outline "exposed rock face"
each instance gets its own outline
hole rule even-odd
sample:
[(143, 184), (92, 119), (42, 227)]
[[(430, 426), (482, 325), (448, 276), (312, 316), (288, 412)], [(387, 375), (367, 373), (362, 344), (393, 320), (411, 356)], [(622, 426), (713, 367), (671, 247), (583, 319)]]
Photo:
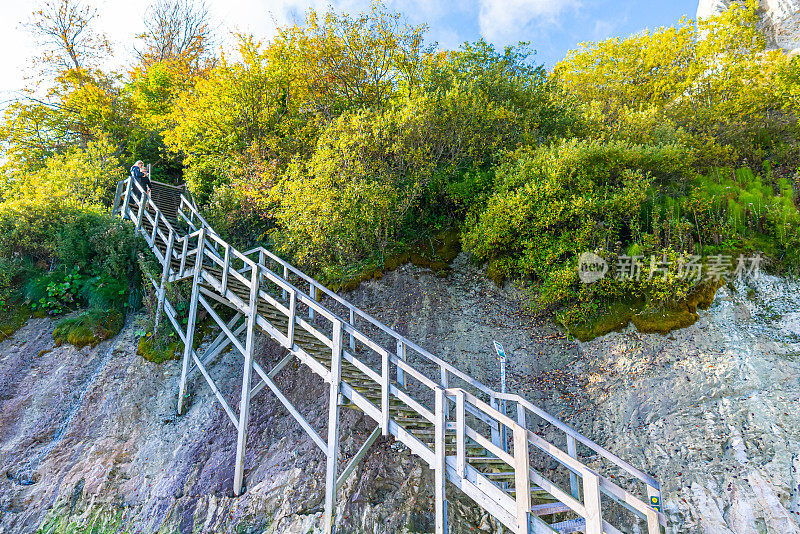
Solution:
[[(318, 523), (324, 492), (324, 456), (274, 399), (262, 394), (253, 404), (247, 460), (246, 495), (236, 499), (231, 494), (236, 431), (200, 377), (194, 377), (188, 414), (175, 417), (176, 387), (180, 371), (178, 361), (155, 366), (135, 354), (134, 328), (127, 327), (116, 339), (93, 348), (53, 347), (51, 320), (33, 320), (0, 346), (2, 409), (0, 413), (0, 533), (32, 532), (44, 524), (44, 531), (88, 532), (93, 524), (99, 532), (247, 532), (306, 533)], [(430, 473), (406, 451), (392, 451), (392, 444), (381, 440), (343, 491), (347, 504), (341, 508), (343, 532), (398, 532), (416, 528), (424, 531), (432, 520)], [(317, 383), (291, 367), (279, 382), (315, 427), (324, 429), (326, 399), (322, 382)], [(211, 368), (230, 404), (237, 405), (241, 362), (229, 355)], [(343, 454), (352, 454), (366, 438), (371, 428), (357, 411), (343, 410)], [(260, 359), (268, 360), (273, 349), (264, 345)], [(462, 515), (468, 521), (480, 523), (481, 518)]]
[[(800, 50), (800, 1), (794, 0), (760, 0), (761, 28), (765, 35), (768, 47), (775, 49), (781, 48), (788, 52), (796, 52)], [(737, 2), (743, 4), (745, 0), (700, 0), (697, 12), (697, 18), (703, 18), (719, 14), (728, 9), (730, 5)]]
[[(240, 499), (231, 496), (236, 432), (200, 375), (191, 379), (189, 413), (175, 417), (179, 361), (153, 365), (135, 354), (135, 327), (129, 326), (116, 338), (94, 348), (53, 347), (52, 320), (32, 320), (0, 348), (0, 534), (71, 528), (68, 532), (84, 532), (92, 525), (103, 525), (97, 532), (249, 532), (304, 533), (319, 529), (324, 495), (325, 457), (267, 389), (253, 402), (245, 472), (247, 491)], [(441, 354), (460, 359), (476, 374), (497, 380), (497, 364), (491, 352), (491, 338), (505, 340), (512, 354), (528, 359), (534, 348), (518, 349), (520, 321), (515, 303), (471, 266), (447, 281), (409, 266), (356, 292), (352, 297), (392, 321), (396, 315), (399, 328)], [(339, 532), (368, 533), (432, 532), (433, 528), (432, 473), (404, 447), (381, 438), (339, 494)], [(319, 378), (290, 366), (279, 375), (278, 384), (322, 436), (327, 424), (327, 389)], [(494, 532), (495, 524), (483, 510), (452, 494), (449, 508), (452, 532)], [(230, 406), (238, 406), (241, 360), (229, 352), (210, 368)], [(359, 412), (343, 408), (342, 449), (345, 459), (355, 453), (374, 426)], [(277, 347), (262, 338), (257, 358), (267, 369), (281, 354)], [(562, 348), (554, 345), (551, 352), (568, 361)], [(554, 326), (547, 326), (548, 336), (558, 333)]]
[(584, 362), (590, 385), (589, 394), (599, 408), (589, 433), (627, 460), (656, 474), (663, 486), (665, 508), (675, 532), (732, 533), (800, 533), (800, 368), (800, 283), (764, 276), (759, 281), (720, 289), (713, 305), (695, 325), (666, 337), (639, 334), (633, 330), (613, 334), (585, 345)]
[[(372, 313), (489, 384), (497, 385), (498, 371), (490, 340), (503, 341), (510, 358), (510, 386), (662, 481), (664, 504), (673, 532), (710, 533), (800, 532), (800, 284), (772, 278), (720, 290), (714, 304), (695, 325), (666, 337), (626, 330), (581, 345), (567, 340), (553, 324), (518, 313), (522, 295), (512, 288), (498, 289), (461, 254), (447, 279), (407, 265), (359, 288), (349, 297)], [(88, 525), (106, 525), (95, 532), (233, 532), (304, 533), (318, 529), (323, 497), (324, 457), (272, 395), (263, 391), (253, 404), (246, 468), (247, 494), (235, 499), (231, 494), (236, 432), (200, 376), (193, 379), (188, 414), (174, 417), (179, 362), (154, 365), (134, 354), (134, 329), (128, 326), (120, 336), (93, 349), (53, 348), (51, 320), (33, 320), (0, 347), (0, 534), (32, 532), (42, 526), (73, 526), (72, 532), (84, 532)], [(339, 495), (340, 533), (432, 532), (432, 474), (403, 447), (381, 439)], [(289, 366), (278, 383), (318, 430), (325, 430), (326, 400), (324, 384)], [(453, 532), (497, 532), (495, 524), (480, 509), (453, 493), (449, 509)], [(373, 427), (357, 412), (343, 409), (342, 443), (345, 457), (354, 453)], [(211, 367), (231, 405), (237, 405), (241, 362), (230, 354)], [(258, 359), (267, 366), (281, 354), (263, 339)]]

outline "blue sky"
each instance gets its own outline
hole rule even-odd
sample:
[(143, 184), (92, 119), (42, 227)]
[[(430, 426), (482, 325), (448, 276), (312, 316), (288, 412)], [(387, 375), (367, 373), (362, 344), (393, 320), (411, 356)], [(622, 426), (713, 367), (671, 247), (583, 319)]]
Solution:
[[(684, 14), (694, 19), (698, 0), (649, 1), (619, 0), (468, 0), (457, 2), (434, 0), (388, 0), (387, 4), (391, 9), (404, 13), (411, 24), (428, 24), (428, 37), (444, 48), (451, 48), (466, 40), (475, 40), (482, 37), (499, 47), (522, 40), (529, 41), (537, 52), (536, 61), (550, 67), (564, 57), (568, 51), (584, 41), (594, 41), (616, 36), (627, 36), (645, 29), (674, 25)], [(219, 26), (218, 32), (223, 43), (230, 43), (232, 31), (245, 31), (267, 39), (273, 35), (276, 27), (302, 19), (309, 6), (324, 12), (330, 5), (337, 11), (358, 12), (369, 6), (368, 0), (205, 0)], [(30, 58), (36, 52), (33, 42), (20, 23), (28, 19), (37, 3), (28, 1), (10, 2), (4, 0), (0, 9), (0, 71), (0, 105), (26, 85), (25, 76), (31, 74)], [(99, 26), (109, 37), (115, 49), (114, 57), (108, 59), (106, 67), (117, 68), (131, 59), (133, 35), (143, 30), (142, 21), (150, 0), (82, 0), (97, 7), (100, 15)]]
[[(674, 25), (684, 14), (694, 19), (697, 8), (697, 1), (676, 0), (672, 1), (596, 0), (484, 0), (460, 2), (424, 2), (432, 5), (422, 10), (404, 10), (411, 20), (429, 23), (431, 36), (446, 48), (453, 47), (466, 40), (473, 40), (483, 37), (498, 47), (521, 40), (530, 41), (537, 54), (538, 61), (550, 67), (564, 57), (569, 50), (577, 47), (580, 42), (602, 40), (610, 37), (631, 35), (644, 29)], [(398, 8), (405, 2), (396, 2)]]

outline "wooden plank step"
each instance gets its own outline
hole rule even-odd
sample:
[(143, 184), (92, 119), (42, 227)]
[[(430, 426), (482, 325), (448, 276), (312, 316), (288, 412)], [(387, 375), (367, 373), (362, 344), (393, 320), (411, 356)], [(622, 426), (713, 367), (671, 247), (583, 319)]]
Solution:
[(556, 523), (550, 524), (550, 527), (557, 531), (560, 534), (570, 534), (580, 532), (585, 532), (585, 520), (581, 518), (582, 519), (573, 519)]
[(556, 502), (551, 503), (535, 504), (531, 506), (531, 513), (537, 516), (551, 515), (559, 513), (563, 513), (572, 512), (572, 509), (564, 503)]

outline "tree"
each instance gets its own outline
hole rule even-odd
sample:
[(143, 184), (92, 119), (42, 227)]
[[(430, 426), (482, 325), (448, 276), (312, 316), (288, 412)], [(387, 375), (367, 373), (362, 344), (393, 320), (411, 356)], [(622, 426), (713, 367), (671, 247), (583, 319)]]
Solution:
[(110, 44), (103, 33), (95, 31), (92, 27), (97, 18), (97, 10), (79, 0), (46, 0), (33, 14), (33, 19), (26, 25), (43, 49), (43, 54), (38, 60), (43, 66), (43, 72), (49, 72), (72, 69), (88, 69), (96, 67), (103, 54), (111, 54)]
[(179, 62), (185, 64), (191, 72), (195, 73), (202, 68), (204, 61), (210, 59), (210, 53), (214, 43), (210, 15), (207, 7), (203, 1), (196, 2), (192, 0), (155, 0), (147, 10), (145, 18), (146, 31), (136, 37), (143, 43), (143, 48), (135, 50), (139, 61), (146, 68), (156, 63), (165, 62)]
[(247, 173), (250, 164), (280, 159), (283, 165), (302, 147), (312, 142), (300, 131), (306, 123), (296, 103), (290, 104), (289, 82), (285, 66), (275, 54), (275, 48), (266, 48), (248, 36), (240, 36), (239, 47), (240, 62), (230, 62), (224, 55), (215, 68), (176, 98), (171, 117), (172, 126), (164, 132), (165, 141), (172, 150), (184, 155), (187, 167), (186, 178), (193, 192), (204, 199), (210, 194), (212, 185), (229, 181), (233, 174)]
[(295, 26), (282, 30), (276, 45), (284, 48), (286, 56), (293, 59), (291, 66), (296, 90), (301, 92), (305, 109), (320, 115), (325, 121), (347, 110), (380, 106), (399, 89), (412, 87), (420, 82), (424, 43), (425, 26), (413, 27), (405, 24), (400, 14), (390, 12), (378, 1), (372, 3), (370, 11), (354, 17), (330, 12), (321, 17), (313, 10), (309, 10), (305, 26)]
[[(553, 78), (580, 103), (601, 107), (606, 119), (605, 127), (611, 131), (620, 129), (631, 114), (653, 108), (657, 114), (689, 132), (701, 143), (711, 140), (735, 147), (740, 153), (747, 153), (753, 140), (774, 127), (780, 129), (786, 117), (772, 113), (778, 106), (775, 73), (780, 71), (788, 60), (780, 51), (765, 51), (764, 37), (758, 28), (758, 1), (749, 0), (745, 5), (735, 3), (722, 14), (695, 22), (684, 18), (674, 27), (642, 32), (625, 39), (614, 38), (598, 43), (585, 43), (554, 68)], [(761, 137), (776, 138), (781, 136), (767, 135)]]

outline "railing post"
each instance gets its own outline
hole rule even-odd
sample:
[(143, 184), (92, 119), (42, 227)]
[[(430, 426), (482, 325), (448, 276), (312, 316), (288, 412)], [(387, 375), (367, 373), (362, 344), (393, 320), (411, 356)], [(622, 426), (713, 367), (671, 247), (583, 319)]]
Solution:
[(464, 391), (460, 389), (456, 391), (456, 441), (457, 463), (457, 470), (460, 478), (466, 478), (466, 438), (465, 407), (465, 400)]
[[(314, 282), (313, 281), (309, 283), (309, 295), (311, 299), (315, 301), (317, 300), (316, 289)], [(314, 318), (314, 311), (313, 307), (309, 306), (309, 313), (308, 315), (309, 319), (313, 320)]]
[(131, 190), (133, 186), (132, 181), (133, 183), (132, 177), (129, 176), (126, 181), (127, 185), (124, 199), (123, 204), (121, 218), (124, 219), (129, 215), (128, 213), (130, 201)]
[[(501, 441), (501, 435), (500, 430), (501, 424), (498, 420), (493, 420), (490, 433), (491, 437), (492, 444), (503, 449), (505, 452), (506, 447)], [(493, 395), (490, 394), (490, 406), (494, 409), (499, 411), (499, 406), (497, 398)]]
[(154, 219), (153, 229), (150, 241), (151, 241), (151, 247), (157, 247), (156, 243), (156, 239), (158, 235), (158, 226), (160, 219), (161, 215), (160, 211), (157, 207)]
[[(351, 307), (349, 310), (349, 323), (351, 327), (355, 327), (355, 315), (354, 311)], [(351, 350), (355, 350), (355, 338), (353, 334), (351, 332), (350, 337), (350, 341), (349, 345)]]
[(143, 190), (141, 198), (136, 226), (136, 231), (139, 232), (141, 227), (144, 213), (148, 199), (148, 193)]
[(221, 294), (224, 296), (227, 290), (227, 286), (230, 266), (230, 247), (229, 243), (225, 242), (224, 249), (225, 249), (224, 258), (224, 265), (222, 274), (221, 285)]
[(122, 197), (122, 190), (124, 186), (124, 180), (117, 182), (114, 199), (112, 206), (111, 215), (113, 217), (120, 206), (120, 202)]
[(382, 422), (381, 424), (383, 436), (389, 436), (390, 405), (390, 398), (389, 391), (390, 387), (389, 352), (383, 349), (381, 356), (382, 356), (381, 375), (381, 396), (382, 418)]
[(603, 534), (603, 525), (601, 509), (601, 502), (599, 482), (599, 476), (595, 473), (588, 470), (582, 474), (584, 504), (586, 511), (586, 534)]
[(242, 489), (247, 431), (249, 421), (251, 389), (251, 382), (253, 367), (253, 358), (255, 327), (257, 312), (257, 301), (259, 288), (257, 267), (252, 266), (250, 295), (247, 319), (247, 328), (244, 359), (245, 359), (243, 374), (240, 406), (238, 422), (239, 424), (237, 442), (236, 463), (234, 477), (234, 495), (241, 495)]
[(189, 238), (189, 234), (183, 237), (183, 242), (181, 255), (181, 259), (178, 276), (183, 277), (186, 265), (187, 256), (188, 252)]
[(531, 491), (529, 457), (529, 445), (527, 431), (524, 427), (518, 425), (514, 425), (513, 430), (514, 454), (514, 460), (515, 464), (514, 469), (515, 479), (516, 501), (517, 534), (528, 534), (530, 522), (531, 502)]
[[(288, 268), (285, 264), (283, 267), (283, 279), (288, 282), (288, 275), (289, 273)], [(286, 295), (286, 290), (283, 290), (282, 297), (285, 301)]]
[(289, 312), (287, 333), (288, 343), (287, 349), (292, 350), (294, 343), (295, 326), (296, 322), (297, 298), (296, 290), (292, 289), (289, 296), (290, 300), (289, 305)]
[(661, 493), (659, 489), (653, 487), (648, 484), (647, 487), (647, 492), (650, 509), (647, 514), (648, 534), (660, 534), (660, 528), (658, 514), (661, 510)]
[[(398, 359), (403, 361), (403, 362), (407, 361), (406, 348), (405, 344), (402, 340), (398, 339), (397, 342), (397, 353)], [(399, 364), (397, 367), (397, 382), (402, 388), (406, 388), (405, 374), (403, 370)]]
[(435, 534), (444, 534), (448, 533), (447, 520), (446, 479), (446, 456), (445, 441), (446, 423), (445, 406), (447, 402), (445, 391), (441, 388), (437, 388), (435, 402), (435, 457), (434, 474), (435, 480), (434, 484), (435, 506)]
[(193, 343), (199, 292), (199, 284), (202, 273), (202, 265), (204, 249), (205, 228), (200, 231), (198, 242), (198, 248), (195, 260), (194, 277), (192, 287), (192, 291), (186, 335), (186, 341), (183, 359), (177, 410), (178, 414), (182, 414), (185, 392), (186, 394), (187, 377), (190, 363), (193, 351)]
[[(570, 477), (570, 490), (571, 494), (576, 500), (580, 500), (580, 494), (578, 476), (574, 472), (570, 470), (569, 479)], [(567, 453), (573, 458), (577, 459), (577, 450), (575, 438), (572, 435), (566, 434), (567, 449)]]
[[(447, 369), (444, 365), (440, 365), (440, 380), (442, 388), (447, 389), (449, 388), (449, 377)], [(449, 406), (446, 402), (444, 407), (445, 411), (445, 417), (449, 419)]]
[(335, 321), (333, 327), (333, 345), (331, 363), (328, 432), (326, 478), (326, 485), (323, 534), (332, 534), (334, 529), (336, 491), (339, 429), (339, 407), (342, 349), (342, 323)]
[(154, 331), (158, 328), (161, 313), (164, 305), (166, 286), (171, 268), (172, 255), (174, 244), (174, 230), (170, 229), (165, 256), (165, 261), (163, 266), (161, 279), (158, 297), (158, 301), (155, 318)]

